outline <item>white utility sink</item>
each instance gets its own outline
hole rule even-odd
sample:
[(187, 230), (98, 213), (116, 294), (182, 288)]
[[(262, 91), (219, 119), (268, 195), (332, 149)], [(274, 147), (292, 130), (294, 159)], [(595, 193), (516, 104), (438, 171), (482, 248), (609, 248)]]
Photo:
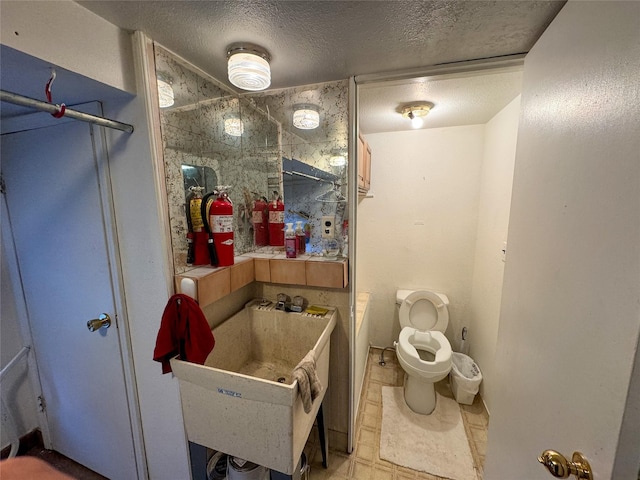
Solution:
[[(239, 457), (289, 475), (293, 474), (307, 440), (328, 385), (330, 337), (336, 323), (336, 309), (327, 306), (328, 313), (320, 317), (301, 313), (290, 313), (263, 307), (256, 301), (248, 304), (244, 309), (213, 329), (216, 345), (203, 366), (175, 359), (171, 360), (172, 369), (179, 381), (184, 421), (189, 441)], [(304, 412), (296, 381), (292, 381), (292, 370), (311, 349), (315, 350), (317, 373), (323, 388), (308, 414)]]

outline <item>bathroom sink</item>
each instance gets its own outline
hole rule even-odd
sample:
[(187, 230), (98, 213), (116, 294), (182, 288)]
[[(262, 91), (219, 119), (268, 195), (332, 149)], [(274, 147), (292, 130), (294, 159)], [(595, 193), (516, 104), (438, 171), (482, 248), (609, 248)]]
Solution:
[[(282, 311), (262, 306), (257, 301), (250, 303), (242, 310), (212, 330), (216, 341), (215, 347), (202, 366), (175, 358), (171, 360), (172, 369), (179, 382), (184, 422), (189, 441), (241, 458), (289, 475), (293, 474), (310, 432), (328, 384), (330, 337), (336, 323), (336, 310), (327, 306), (328, 313), (320, 316)], [(292, 370), (312, 348), (315, 352), (317, 373), (322, 385), (322, 392), (315, 400), (309, 413), (304, 412), (296, 380), (292, 380)]]

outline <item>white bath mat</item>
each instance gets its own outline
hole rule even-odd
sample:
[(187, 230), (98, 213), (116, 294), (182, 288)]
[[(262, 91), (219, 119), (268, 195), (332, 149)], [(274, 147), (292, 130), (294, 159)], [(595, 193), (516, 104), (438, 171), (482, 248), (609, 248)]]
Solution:
[(437, 393), (436, 407), (433, 413), (429, 415), (416, 414), (406, 405), (402, 387), (382, 387), (383, 412), (380, 445), (380, 457), (395, 464), (454, 480), (477, 480), (472, 457), (458, 404), (453, 399), (445, 397)]

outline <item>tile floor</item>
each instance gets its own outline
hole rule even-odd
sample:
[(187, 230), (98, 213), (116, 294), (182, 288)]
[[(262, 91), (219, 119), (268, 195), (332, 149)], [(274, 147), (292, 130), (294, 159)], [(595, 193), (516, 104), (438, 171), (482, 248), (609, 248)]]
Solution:
[[(382, 420), (382, 409), (381, 386), (402, 386), (404, 381), (404, 372), (397, 362), (394, 352), (385, 352), (386, 366), (379, 366), (380, 350), (372, 349), (369, 354), (357, 421), (356, 434), (356, 444), (354, 450), (350, 455), (342, 451), (330, 450), (328, 470), (322, 467), (322, 462), (319, 439), (315, 427), (305, 449), (305, 453), (310, 460), (309, 480), (338, 480), (351, 479), (374, 480), (442, 480), (442, 477), (427, 474), (396, 465), (379, 458), (380, 433)], [(488, 422), (488, 416), (478, 394), (471, 406), (460, 405), (465, 429), (476, 468), (480, 473), (484, 464)], [(25, 454), (38, 456), (60, 470), (82, 480), (99, 480), (103, 477), (54, 452), (35, 447)], [(437, 385), (439, 393), (453, 397), (446, 379)]]
[[(402, 386), (404, 382), (404, 372), (397, 361), (394, 352), (385, 351), (385, 366), (379, 366), (380, 350), (372, 349), (369, 354), (357, 421), (355, 449), (350, 455), (340, 451), (330, 450), (329, 469), (324, 469), (321, 464), (321, 455), (319, 443), (315, 431), (304, 451), (310, 460), (309, 480), (336, 480), (351, 479), (374, 480), (442, 480), (440, 477), (402, 467), (380, 459), (379, 454), (380, 435), (382, 420), (382, 409), (381, 386)], [(488, 415), (478, 394), (472, 406), (460, 405), (464, 425), (474, 462), (478, 472), (482, 472), (485, 457), (488, 421)], [(437, 384), (438, 392), (453, 398), (447, 379)]]

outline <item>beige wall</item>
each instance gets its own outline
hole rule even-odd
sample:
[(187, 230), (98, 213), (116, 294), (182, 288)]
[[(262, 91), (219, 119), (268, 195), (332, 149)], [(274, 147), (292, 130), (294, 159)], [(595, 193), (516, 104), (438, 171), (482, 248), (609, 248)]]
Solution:
[(357, 266), (358, 290), (370, 292), (370, 341), (375, 346), (390, 346), (398, 337), (400, 329), (395, 308), (395, 293), (397, 288), (429, 288), (447, 294), (450, 300), (450, 324), (446, 334), (456, 348), (462, 326), (471, 321), (469, 308), (473, 272), (484, 136), (484, 125), (474, 125), (434, 129), (365, 135), (372, 150), (371, 196), (360, 199), (358, 207)]
[(568, 456), (577, 449), (588, 458), (595, 479), (636, 479), (640, 465), (640, 420), (637, 357), (640, 320), (640, 113), (638, 109), (640, 58), (640, 2), (586, 2), (569, 0), (531, 50), (525, 60), (521, 111), (509, 227), (509, 248), (505, 269), (495, 367), (496, 384), (488, 440), (484, 477), (488, 480), (511, 478), (551, 478), (534, 459), (546, 448), (552, 448)]
[(366, 135), (367, 140), (372, 147), (372, 196), (360, 199), (358, 210), (357, 270), (358, 290), (370, 292), (370, 343), (377, 346), (389, 346), (398, 338), (399, 328), (395, 305), (395, 289), (400, 288), (431, 288), (447, 294), (450, 300), (450, 324), (446, 333), (455, 351), (459, 349), (462, 326), (468, 326), (467, 346), (470, 354), (483, 370), (482, 394), (489, 408), (491, 401), (491, 385), (494, 380), (493, 365), (499, 319), (504, 264), (501, 250), (507, 236), (520, 101), (518, 96), (485, 125)]
[(520, 106), (520, 97), (518, 96), (485, 125), (483, 161), (480, 183), (480, 190), (476, 244), (467, 343), (469, 347), (469, 355), (480, 365), (484, 380), (481, 385), (481, 394), (487, 408), (490, 412), (492, 396), (491, 386), (494, 379), (494, 358), (498, 329), (504, 266), (501, 249), (507, 240), (513, 172)]
[(2, 44), (41, 59), (49, 61), (55, 66), (63, 68), (124, 91), (131, 93), (136, 93), (135, 81), (129, 34), (74, 2), (67, 0), (59, 0), (55, 2), (30, 1), (2, 2), (1, 9), (0, 38)]

